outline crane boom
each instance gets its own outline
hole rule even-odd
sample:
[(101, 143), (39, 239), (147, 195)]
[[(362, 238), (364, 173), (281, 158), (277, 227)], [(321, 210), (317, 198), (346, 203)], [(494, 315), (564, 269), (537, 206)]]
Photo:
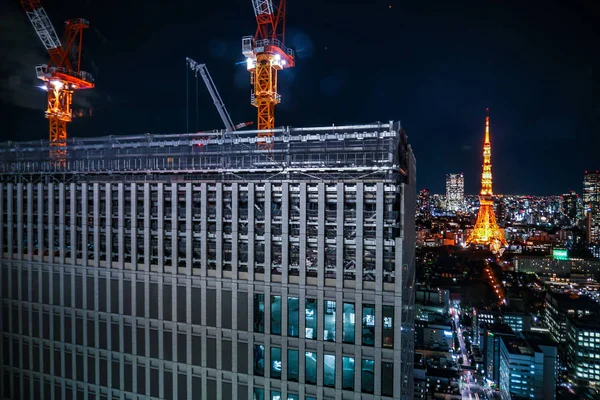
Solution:
[(255, 16), (257, 17), (260, 15), (265, 14), (272, 15), (273, 13), (273, 5), (271, 0), (252, 0)]
[(27, 15), (37, 34), (47, 50), (50, 52), (51, 50), (61, 48), (61, 42), (49, 18), (44, 9), (41, 5), (39, 0), (22, 0), (21, 2), (25, 10)]
[(205, 64), (201, 64), (190, 58), (185, 58), (190, 68), (195, 72), (196, 76), (200, 74), (210, 94), (216, 108), (228, 132), (234, 132), (236, 129), (227, 110), (215, 84)]

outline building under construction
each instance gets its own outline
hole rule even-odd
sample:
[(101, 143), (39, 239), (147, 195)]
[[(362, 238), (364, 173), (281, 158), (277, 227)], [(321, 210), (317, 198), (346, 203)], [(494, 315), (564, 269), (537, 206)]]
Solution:
[(96, 398), (225, 399), (362, 399), (412, 398), (414, 249), (415, 159), (399, 122), (366, 125), (275, 129), (271, 151), (257, 150), (257, 131), (205, 134), (112, 136), (99, 138), (67, 138), (64, 163), (52, 160), (48, 141), (0, 144), (1, 321), (3, 398), (68, 399)]

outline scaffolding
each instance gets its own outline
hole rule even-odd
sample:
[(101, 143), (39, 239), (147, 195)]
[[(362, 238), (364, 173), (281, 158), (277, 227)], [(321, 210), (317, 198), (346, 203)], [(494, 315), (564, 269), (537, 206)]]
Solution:
[(215, 133), (159, 134), (148, 134), (121, 136), (115, 135), (96, 138), (69, 138), (66, 142), (67, 154), (64, 163), (55, 163), (49, 156), (50, 145), (48, 141), (19, 142), (5, 142), (0, 144), (0, 180), (10, 180), (16, 175), (78, 175), (80, 180), (85, 176), (113, 174), (169, 174), (203, 175), (202, 179), (233, 179), (264, 180), (274, 175), (286, 174), (296, 179), (335, 180), (355, 176), (361, 178), (373, 173), (373, 179), (397, 179), (396, 174), (407, 176), (408, 140), (399, 122), (391, 122), (363, 125), (296, 128), (286, 127), (273, 130), (277, 144), (271, 152), (258, 150), (256, 143), (265, 139), (257, 137), (257, 131), (238, 132), (237, 138), (227, 134), (225, 130)]

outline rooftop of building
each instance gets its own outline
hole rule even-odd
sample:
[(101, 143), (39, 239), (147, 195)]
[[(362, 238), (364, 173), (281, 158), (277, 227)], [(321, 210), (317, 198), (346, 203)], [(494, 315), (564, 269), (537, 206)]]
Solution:
[(492, 334), (507, 335), (514, 335), (514, 331), (513, 330), (509, 325), (501, 323), (497, 323), (491, 324), (486, 323), (485, 322), (484, 327), (488, 332)]
[(556, 347), (557, 345), (556, 341), (554, 341), (550, 335), (546, 333), (529, 331), (523, 331), (521, 334), (530, 346), (537, 352), (541, 352), (539, 346), (543, 346)]
[[(203, 179), (255, 179), (302, 180), (335, 180), (345, 177), (358, 177), (362, 180), (400, 179), (407, 176), (409, 167), (414, 161), (407, 137), (399, 122), (344, 126), (308, 127), (286, 127), (274, 129), (272, 139), (256, 136), (267, 131), (245, 131), (210, 133), (117, 135), (94, 138), (81, 138), (73, 137), (66, 140), (66, 154), (59, 163), (49, 155), (51, 148), (47, 140), (27, 142), (0, 142), (0, 180), (14, 175), (46, 175), (51, 174), (89, 176), (110, 174), (117, 179), (121, 175), (171, 175), (175, 174), (191, 176), (203, 175)], [(273, 150), (259, 150), (257, 142), (271, 140), (274, 146)]]
[(574, 293), (548, 292), (546, 295), (546, 301), (547, 301), (557, 308), (567, 312), (576, 311), (580, 312), (585, 311), (595, 314), (600, 313), (600, 305), (593, 299), (588, 296)]
[(573, 317), (569, 317), (569, 324), (575, 327), (579, 330), (595, 331), (600, 332), (600, 319), (596, 316), (590, 316), (586, 317), (578, 317), (580, 318)]
[(534, 350), (528, 343), (525, 339), (514, 336), (503, 336), (501, 339), (510, 354), (518, 355), (531, 356), (534, 354)]

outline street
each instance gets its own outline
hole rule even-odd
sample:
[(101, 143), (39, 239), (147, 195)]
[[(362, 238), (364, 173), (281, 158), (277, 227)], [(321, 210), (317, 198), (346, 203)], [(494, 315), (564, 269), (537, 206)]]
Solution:
[[(484, 396), (480, 397), (483, 392), (483, 388), (475, 382), (472, 371), (467, 369), (463, 369), (462, 378), (460, 382), (462, 400), (478, 400), (485, 397)], [(459, 312), (454, 306), (450, 311), (454, 321), (456, 329), (457, 337), (459, 343), (460, 353), (458, 356), (463, 359), (462, 367), (470, 367), (471, 365), (466, 348), (463, 336), (463, 330), (460, 323)]]

